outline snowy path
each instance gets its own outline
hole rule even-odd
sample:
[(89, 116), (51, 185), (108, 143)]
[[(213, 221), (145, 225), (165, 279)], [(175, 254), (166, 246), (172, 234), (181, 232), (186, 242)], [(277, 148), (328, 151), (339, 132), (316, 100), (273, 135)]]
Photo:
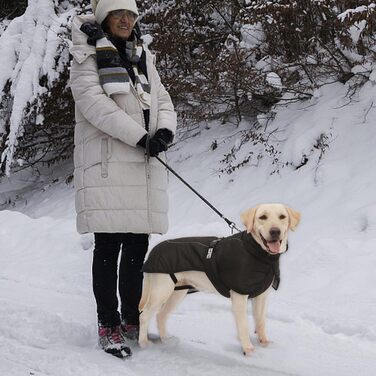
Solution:
[(122, 361), (111, 357), (101, 352), (95, 345), (96, 338), (91, 297), (63, 293), (48, 289), (30, 286), (24, 283), (0, 279), (0, 374), (9, 376), (28, 375), (43, 376), (102, 375), (110, 371), (112, 375), (150, 375), (151, 371), (155, 376), (170, 375), (239, 375), (252, 374), (260, 376), (287, 375), (313, 375), (373, 376), (372, 366), (376, 358), (376, 348), (373, 343), (353, 335), (327, 333), (320, 325), (307, 319), (290, 317), (284, 315), (278, 316), (278, 312), (270, 312), (268, 323), (270, 336), (275, 342), (265, 349), (256, 344), (256, 350), (251, 358), (242, 357), (235, 335), (235, 331), (228, 300), (214, 295), (197, 294), (189, 296), (170, 320), (171, 331), (179, 337), (166, 344), (155, 344), (144, 350), (135, 349), (132, 360)]
[[(102, 375), (110, 369), (112, 375), (124, 375), (125, 369), (128, 375), (149, 375), (152, 368), (154, 375), (191, 375), (204, 372), (208, 375), (218, 375), (223, 374), (242, 375), (246, 371), (253, 371), (262, 376), (282, 375), (286, 373), (276, 372), (256, 366), (240, 355), (239, 350), (234, 343), (232, 351), (224, 351), (220, 354), (210, 350), (199, 341), (173, 341), (169, 344), (152, 345), (149, 349), (141, 351), (136, 348), (133, 360), (121, 361), (105, 354), (95, 347), (96, 338), (93, 320), (83, 321), (83, 317), (93, 308), (84, 297), (80, 298), (69, 295), (26, 286), (19, 283), (2, 279), (0, 283), (0, 290), (5, 292), (0, 301), (0, 317), (2, 317), (0, 324), (1, 341), (0, 348), (0, 375), (23, 375), (27, 374), (40, 375)], [(79, 315), (84, 324), (66, 319), (78, 307)], [(21, 299), (24, 303), (20, 304)]]

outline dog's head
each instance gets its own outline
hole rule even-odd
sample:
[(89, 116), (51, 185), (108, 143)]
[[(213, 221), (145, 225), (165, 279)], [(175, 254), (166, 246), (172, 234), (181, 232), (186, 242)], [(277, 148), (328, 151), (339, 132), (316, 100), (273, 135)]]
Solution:
[(285, 252), (287, 248), (287, 235), (289, 230), (295, 230), (300, 221), (300, 213), (282, 204), (262, 204), (250, 209), (249, 209), (242, 214), (242, 218), (247, 230), (266, 252), (273, 254), (277, 254)]

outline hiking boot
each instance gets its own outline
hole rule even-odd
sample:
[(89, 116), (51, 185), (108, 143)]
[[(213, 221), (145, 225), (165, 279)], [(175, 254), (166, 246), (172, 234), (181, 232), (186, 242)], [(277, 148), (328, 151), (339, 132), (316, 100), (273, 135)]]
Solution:
[(122, 332), (122, 336), (123, 336), (125, 340), (138, 340), (139, 334), (139, 325), (135, 324), (127, 324), (124, 322), (123, 321), (121, 326)]
[(99, 345), (104, 351), (113, 355), (117, 357), (122, 358), (127, 357), (131, 355), (131, 350), (126, 344), (122, 335), (121, 330), (121, 326), (119, 325), (113, 327), (100, 324), (98, 326), (98, 334), (99, 338), (98, 341)]

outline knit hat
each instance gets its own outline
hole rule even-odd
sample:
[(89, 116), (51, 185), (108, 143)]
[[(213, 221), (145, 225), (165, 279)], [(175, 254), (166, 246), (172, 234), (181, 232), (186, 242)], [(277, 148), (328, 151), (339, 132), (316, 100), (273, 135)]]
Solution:
[(128, 10), (136, 14), (138, 19), (139, 14), (135, 0), (91, 0), (92, 9), (94, 14), (95, 14), (96, 20), (98, 24), (102, 24), (102, 23), (111, 11), (118, 10)]

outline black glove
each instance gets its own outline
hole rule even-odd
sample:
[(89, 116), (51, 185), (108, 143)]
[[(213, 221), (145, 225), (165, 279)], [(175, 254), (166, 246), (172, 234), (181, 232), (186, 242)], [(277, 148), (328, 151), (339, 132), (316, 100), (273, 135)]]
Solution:
[[(153, 137), (153, 138), (158, 139), (163, 142), (167, 144), (167, 145), (171, 143), (173, 139), (174, 135), (173, 134), (170, 130), (165, 128), (161, 128), (160, 130), (159, 128)], [(166, 149), (167, 151), (167, 148)]]
[(103, 31), (100, 25), (96, 23), (95, 23), (86, 22), (81, 25), (80, 30), (85, 33), (88, 37), (87, 42), (89, 45), (96, 46), (96, 41), (104, 37), (105, 36)]
[(169, 130), (164, 128), (158, 130), (151, 139), (148, 134), (144, 135), (137, 144), (145, 149), (148, 148), (148, 155), (152, 157), (156, 157), (159, 153), (168, 150), (168, 144), (173, 140), (173, 133)]
[(165, 143), (162, 144), (158, 139), (150, 138), (146, 133), (140, 140), (137, 144), (137, 145), (143, 147), (141, 148), (147, 149), (147, 152), (150, 157), (155, 157), (161, 152), (167, 150), (166, 145)]

